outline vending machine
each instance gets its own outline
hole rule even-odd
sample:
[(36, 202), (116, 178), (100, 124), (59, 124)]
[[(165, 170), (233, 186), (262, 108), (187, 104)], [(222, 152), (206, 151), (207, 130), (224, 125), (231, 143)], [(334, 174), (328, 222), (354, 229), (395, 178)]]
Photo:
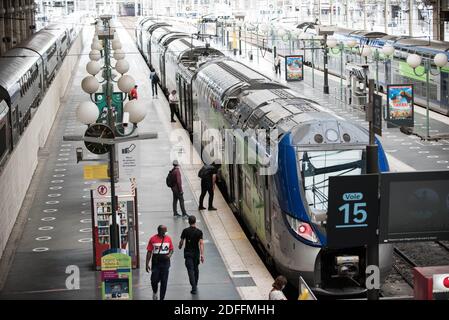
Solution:
[[(131, 258), (132, 268), (139, 268), (138, 231), (137, 194), (137, 190), (129, 183), (120, 183), (115, 184), (116, 188), (115, 192), (116, 196), (117, 209), (115, 214), (118, 227), (120, 249), (126, 250)], [(98, 271), (101, 267), (101, 258), (104, 251), (111, 249), (111, 240), (112, 210), (110, 188), (110, 184), (105, 182), (92, 185), (91, 194), (92, 222), (93, 256), (94, 266)]]

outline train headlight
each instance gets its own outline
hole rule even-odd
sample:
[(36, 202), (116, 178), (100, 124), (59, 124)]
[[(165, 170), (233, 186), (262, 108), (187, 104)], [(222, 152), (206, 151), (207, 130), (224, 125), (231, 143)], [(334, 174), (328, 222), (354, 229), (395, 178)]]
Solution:
[(313, 230), (312, 226), (308, 223), (302, 221), (292, 217), (286, 214), (286, 218), (290, 226), (295, 233), (302, 238), (306, 240), (314, 243), (318, 243), (319, 242), (318, 238)]

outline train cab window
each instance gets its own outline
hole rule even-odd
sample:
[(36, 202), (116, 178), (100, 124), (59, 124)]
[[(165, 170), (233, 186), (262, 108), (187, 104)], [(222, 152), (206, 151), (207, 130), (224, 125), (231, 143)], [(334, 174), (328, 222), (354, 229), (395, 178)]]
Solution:
[(321, 210), (327, 210), (328, 198), (328, 187), (329, 177), (333, 176), (350, 175), (357, 175), (362, 174), (365, 170), (363, 150), (339, 150), (335, 151), (320, 151), (298, 152), (300, 177), (309, 206)]

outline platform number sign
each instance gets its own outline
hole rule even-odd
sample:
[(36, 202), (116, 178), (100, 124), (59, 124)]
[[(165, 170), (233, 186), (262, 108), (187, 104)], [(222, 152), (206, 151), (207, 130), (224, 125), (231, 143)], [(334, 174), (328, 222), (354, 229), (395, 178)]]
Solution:
[(378, 229), (379, 206), (378, 195), (378, 175), (360, 175), (358, 176), (346, 176), (330, 177), (329, 182), (329, 190), (328, 213), (326, 228), (327, 234), (327, 247), (332, 248), (344, 248), (378, 243), (377, 229)]

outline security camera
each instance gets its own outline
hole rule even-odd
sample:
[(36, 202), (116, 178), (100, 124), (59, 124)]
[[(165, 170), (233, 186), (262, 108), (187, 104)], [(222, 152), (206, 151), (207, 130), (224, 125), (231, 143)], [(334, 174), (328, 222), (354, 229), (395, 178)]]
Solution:
[(128, 112), (124, 112), (123, 115), (123, 119), (122, 121), (123, 127), (127, 127), (129, 122), (129, 114)]

